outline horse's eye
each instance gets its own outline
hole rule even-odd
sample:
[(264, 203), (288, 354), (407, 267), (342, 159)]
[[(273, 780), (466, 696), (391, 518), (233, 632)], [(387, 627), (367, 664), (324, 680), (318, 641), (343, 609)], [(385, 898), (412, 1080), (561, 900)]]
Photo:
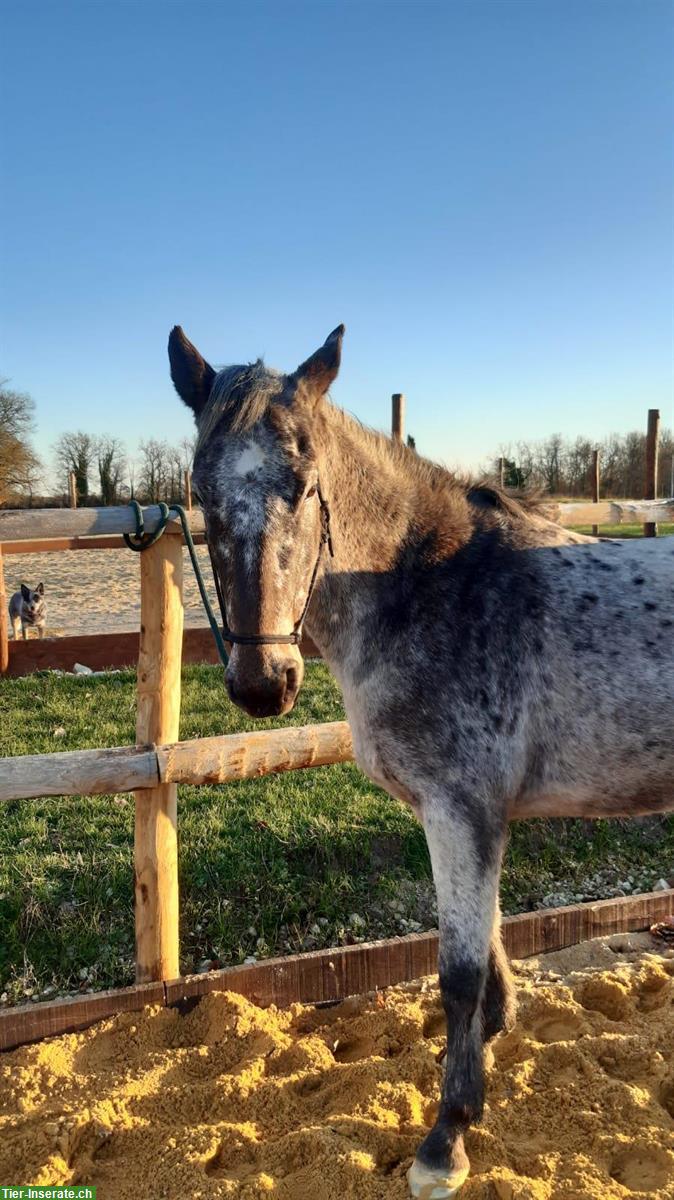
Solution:
[(312, 485), (307, 492), (305, 498), (307, 500), (311, 498), (316, 494), (317, 490), (317, 485)]

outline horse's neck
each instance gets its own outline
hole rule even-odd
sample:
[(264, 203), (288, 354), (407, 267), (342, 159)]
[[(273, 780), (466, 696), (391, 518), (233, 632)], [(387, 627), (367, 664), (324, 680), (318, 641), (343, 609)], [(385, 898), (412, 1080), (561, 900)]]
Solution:
[(335, 669), (345, 655), (354, 656), (362, 634), (362, 615), (373, 606), (373, 578), (399, 567), (405, 548), (432, 530), (435, 537), (442, 522), (442, 500), (429, 504), (429, 486), (413, 459), (391, 447), (385, 439), (378, 440), (341, 415), (327, 412), (322, 429), (321, 473), (324, 490), (330, 506), (334, 557), (328, 560), (308, 614), (307, 630)]
[(388, 451), (386, 446), (363, 434), (359, 426), (334, 415), (325, 425), (323, 458), (326, 463), (334, 547), (334, 559), (331, 565), (335, 573), (383, 571), (389, 569), (396, 560), (418, 507), (418, 488), (413, 477)]

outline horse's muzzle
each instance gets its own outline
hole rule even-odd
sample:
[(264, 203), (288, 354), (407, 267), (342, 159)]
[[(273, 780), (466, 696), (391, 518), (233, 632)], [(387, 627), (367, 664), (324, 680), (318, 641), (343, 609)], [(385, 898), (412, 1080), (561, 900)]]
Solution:
[(298, 694), (301, 682), (300, 674), (294, 661), (289, 660), (287, 664), (282, 665), (273, 678), (263, 677), (254, 680), (236, 679), (227, 674), (226, 679), (228, 693), (232, 701), (255, 719), (282, 715), (292, 710)]

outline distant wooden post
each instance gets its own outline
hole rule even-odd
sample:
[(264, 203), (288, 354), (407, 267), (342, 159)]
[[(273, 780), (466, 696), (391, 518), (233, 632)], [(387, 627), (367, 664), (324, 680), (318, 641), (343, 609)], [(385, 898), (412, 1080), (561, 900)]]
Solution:
[(8, 670), (9, 660), (8, 631), (7, 622), (8, 618), (7, 599), (5, 587), (2, 548), (0, 544), (0, 674), (4, 673)]
[[(594, 503), (599, 503), (600, 495), (600, 452), (598, 448), (593, 451), (592, 482), (592, 498)], [(592, 529), (593, 536), (598, 536), (598, 526), (593, 524)]]
[(75, 509), (77, 508), (77, 491), (76, 476), (74, 471), (69, 472), (69, 498), (70, 508)]
[[(180, 681), (183, 622), (182, 580), (182, 536), (167, 531), (154, 545), (139, 555), (141, 582), (141, 620), (137, 691), (137, 741), (138, 745), (159, 744), (175, 740), (179, 736)], [(179, 975), (177, 821), (177, 784), (165, 784), (135, 792), (135, 893), (136, 979), (138, 983), (175, 978)]]
[[(646, 449), (646, 478), (644, 499), (653, 500), (657, 498), (658, 459), (659, 443), (660, 413), (659, 409), (648, 409), (648, 419)], [(657, 524), (653, 522), (644, 523), (644, 537), (657, 537)]]
[(499, 461), (499, 478), (500, 488), (503, 490), (505, 486), (505, 460), (504, 456), (500, 456)]
[(188, 512), (191, 512), (192, 508), (191, 472), (187, 467), (184, 473), (184, 484), (185, 506)]
[(392, 394), (392, 436), (394, 440), (401, 442), (404, 440), (405, 397), (404, 394)]

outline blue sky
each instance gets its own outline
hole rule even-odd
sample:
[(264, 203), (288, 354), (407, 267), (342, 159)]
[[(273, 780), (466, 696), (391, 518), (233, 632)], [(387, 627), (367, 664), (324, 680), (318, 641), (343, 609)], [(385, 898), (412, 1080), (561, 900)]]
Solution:
[(389, 427), (391, 391), (408, 394), (408, 425), (422, 453), (467, 466), (481, 462), (503, 442), (560, 432), (593, 436), (645, 426), (646, 408), (660, 406), (665, 423), (672, 420), (672, 7), (668, 0), (358, 0), (310, 2), (90, 2), (3, 0), (2, 185), (0, 192), (0, 373), (36, 398), (41, 452), (67, 427), (120, 434), (132, 445), (143, 436), (180, 437), (192, 427), (169, 382), (166, 354), (168, 328), (178, 322), (214, 365), (265, 356), (272, 365), (291, 370), (342, 320), (347, 326), (342, 372), (332, 394), (371, 425)]

